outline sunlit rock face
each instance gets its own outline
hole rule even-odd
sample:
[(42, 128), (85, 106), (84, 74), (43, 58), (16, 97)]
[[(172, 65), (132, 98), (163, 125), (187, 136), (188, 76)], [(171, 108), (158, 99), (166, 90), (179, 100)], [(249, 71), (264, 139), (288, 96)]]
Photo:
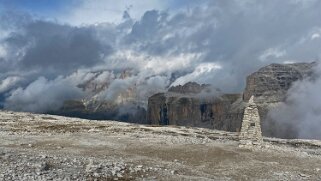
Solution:
[(298, 80), (302, 80), (304, 78), (309, 77), (312, 73), (312, 68), (315, 63), (296, 63), (294, 64), (272, 64), (264, 67), (253, 73), (247, 77), (246, 82), (246, 87), (244, 93), (244, 100), (248, 101), (252, 95), (255, 96), (255, 102), (259, 103), (270, 102), (268, 103), (284, 101), (286, 94), (287, 90), (291, 87), (292, 83)]
[(151, 124), (162, 125), (173, 125), (192, 126), (203, 127), (233, 131), (238, 131), (240, 127), (243, 111), (241, 98), (241, 94), (226, 94), (222, 95), (221, 93), (217, 92), (203, 96), (205, 91), (214, 91), (208, 89), (210, 85), (200, 85), (196, 83), (190, 82), (186, 84), (172, 87), (165, 93), (156, 94), (149, 98), (147, 119)]
[(307, 78), (311, 78), (313, 74), (313, 68), (317, 63), (295, 63), (293, 64), (272, 64), (264, 67), (253, 73), (247, 77), (246, 82), (246, 87), (243, 94), (243, 99), (246, 103), (252, 95), (255, 96), (254, 101), (257, 104), (262, 122), (262, 131), (264, 136), (282, 137), (289, 138), (287, 137), (295, 138), (295, 133), (290, 128), (284, 129), (286, 133), (281, 135), (277, 132), (278, 128), (275, 127), (277, 120), (273, 120), (267, 116), (270, 109), (278, 105), (286, 99), (287, 92), (295, 81), (301, 80)]
[[(207, 94), (207, 96), (199, 96), (204, 90), (209, 89), (210, 85), (200, 85), (196, 83), (189, 83), (169, 88), (168, 92), (155, 94), (149, 98), (148, 103), (147, 120), (150, 124), (165, 125), (177, 125), (194, 126), (211, 128), (230, 131), (240, 131), (244, 109), (251, 96), (255, 97), (253, 101), (257, 104), (261, 121), (263, 135), (268, 136), (274, 136), (283, 137), (275, 133), (275, 120), (268, 119), (267, 116), (269, 109), (275, 107), (286, 99), (287, 91), (295, 81), (311, 77), (313, 73), (312, 69), (315, 63), (296, 63), (292, 64), (272, 64), (264, 67), (249, 75), (246, 80), (246, 87), (243, 93), (237, 94), (225, 94), (217, 90), (216, 94)], [(292, 134), (290, 130), (288, 135)]]
[(211, 86), (207, 84), (200, 84), (193, 82), (189, 82), (183, 85), (174, 86), (169, 88), (168, 91), (170, 93), (187, 94), (198, 94), (202, 92), (203, 91), (207, 91), (205, 90)]

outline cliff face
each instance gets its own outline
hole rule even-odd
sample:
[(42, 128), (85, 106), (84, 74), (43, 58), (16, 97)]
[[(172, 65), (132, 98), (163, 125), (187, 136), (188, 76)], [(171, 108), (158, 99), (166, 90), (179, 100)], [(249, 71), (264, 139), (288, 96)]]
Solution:
[[(56, 114), (94, 119), (104, 119), (119, 120), (129, 122), (162, 125), (177, 125), (203, 127), (229, 131), (239, 131), (240, 129), (244, 110), (244, 106), (251, 96), (255, 95), (254, 102), (257, 104), (260, 115), (263, 135), (268, 136), (276, 136), (274, 127), (276, 120), (270, 120), (267, 116), (269, 109), (277, 105), (281, 102), (285, 100), (287, 91), (295, 81), (311, 76), (314, 63), (298, 63), (294, 64), (272, 64), (262, 68), (248, 76), (246, 80), (246, 87), (243, 93), (237, 94), (224, 94), (206, 84), (201, 85), (193, 82), (169, 88), (167, 92), (155, 94), (148, 99), (148, 103), (147, 110), (135, 104), (135, 96), (131, 90), (126, 91), (113, 102), (101, 100), (96, 94), (109, 87), (110, 80), (116, 77), (110, 77), (108, 73), (104, 72), (98, 72), (96, 76), (79, 86), (86, 91), (90, 91), (94, 93), (92, 97), (84, 100), (80, 100), (66, 101), (64, 105)], [(116, 76), (118, 78), (125, 78), (130, 75), (125, 71)], [(108, 78), (97, 78), (103, 75)]]
[(156, 94), (149, 98), (148, 103), (148, 109), (147, 120), (149, 120), (150, 124), (163, 125), (174, 125), (193, 126), (211, 128), (226, 130), (238, 131), (241, 124), (242, 114), (242, 107), (241, 94), (214, 95), (210, 97), (205, 98), (201, 96), (203, 91), (209, 86), (207, 85), (201, 85), (194, 83), (187, 83), (187, 84), (170, 88), (168, 92)]
[(156, 94), (149, 98), (148, 103), (147, 119), (151, 124), (168, 125), (177, 125), (194, 126), (211, 128), (230, 131), (239, 131), (241, 124), (245, 105), (253, 94), (254, 101), (257, 105), (259, 110), (261, 120), (263, 134), (269, 136), (276, 136), (273, 131), (274, 120), (267, 119), (267, 114), (270, 108), (285, 100), (287, 91), (295, 81), (308, 77), (312, 75), (312, 67), (316, 64), (312, 63), (297, 63), (295, 64), (272, 64), (262, 68), (248, 76), (246, 80), (246, 87), (243, 94), (225, 94), (210, 98), (198, 97), (200, 93), (210, 85), (199, 85), (195, 83), (187, 83), (186, 85), (173, 87), (168, 90), (168, 92)]
[(71, 100), (65, 101), (62, 107), (58, 110), (54, 112), (49, 112), (53, 114), (84, 118), (88, 119), (109, 120), (116, 120), (121, 121), (138, 123), (142, 123), (146, 124), (146, 109), (137, 103), (135, 99), (135, 92), (131, 86), (126, 90), (112, 97), (113, 100), (107, 100), (100, 94), (105, 94), (113, 81), (116, 79), (123, 80), (132, 76), (131, 70), (125, 70), (117, 73), (105, 70), (104, 71), (90, 72), (90, 79), (86, 80), (81, 84), (77, 85), (85, 92), (91, 93), (87, 97), (81, 100)]
[(281, 102), (285, 101), (287, 92), (294, 82), (306, 78), (311, 77), (313, 73), (312, 69), (315, 63), (296, 63), (294, 64), (272, 64), (262, 68), (248, 76), (246, 83), (246, 87), (244, 91), (243, 96), (244, 101), (248, 101), (252, 94), (255, 96), (254, 100), (258, 106), (261, 119), (262, 131), (265, 136), (282, 137), (286, 135), (292, 138), (296, 137), (290, 130), (289, 128), (286, 134), (279, 135), (275, 130), (277, 130), (275, 127), (277, 120), (273, 120), (267, 116), (270, 109), (276, 106)]
[(248, 101), (252, 95), (255, 95), (255, 103), (266, 103), (266, 102), (270, 103), (284, 101), (286, 94), (287, 90), (291, 87), (292, 83), (298, 80), (300, 80), (311, 75), (312, 73), (312, 68), (315, 63), (297, 63), (293, 64), (272, 64), (262, 68), (248, 76), (246, 82), (246, 87), (244, 91), (244, 100)]

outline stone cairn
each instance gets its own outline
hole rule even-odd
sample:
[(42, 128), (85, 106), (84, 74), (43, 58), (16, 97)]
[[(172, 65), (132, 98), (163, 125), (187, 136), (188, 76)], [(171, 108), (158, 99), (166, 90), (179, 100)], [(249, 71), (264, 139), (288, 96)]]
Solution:
[(263, 141), (261, 129), (259, 111), (258, 113), (258, 108), (254, 101), (254, 96), (251, 96), (251, 97), (246, 108), (245, 107), (242, 123), (240, 135), (240, 146), (260, 145)]

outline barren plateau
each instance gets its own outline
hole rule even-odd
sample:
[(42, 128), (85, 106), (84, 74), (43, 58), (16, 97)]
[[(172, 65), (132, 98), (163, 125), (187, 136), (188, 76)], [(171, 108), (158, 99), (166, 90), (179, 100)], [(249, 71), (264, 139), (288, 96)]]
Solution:
[(264, 144), (246, 148), (239, 148), (238, 133), (227, 132), (209, 129), (172, 126), (161, 126), (130, 124), (111, 121), (99, 121), (48, 115), (0, 111), (0, 180), (321, 180), (321, 141), (313, 140), (289, 140), (264, 137)]

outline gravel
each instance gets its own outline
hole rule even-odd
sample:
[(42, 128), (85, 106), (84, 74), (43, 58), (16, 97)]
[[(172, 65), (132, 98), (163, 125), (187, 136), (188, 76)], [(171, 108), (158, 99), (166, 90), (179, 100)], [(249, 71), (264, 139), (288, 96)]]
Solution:
[(284, 140), (272, 138), (264, 138), (264, 145), (243, 148), (239, 148), (238, 134), (222, 131), (199, 128), (190, 128), (173, 126), (161, 127), (123, 123), (112, 121), (98, 121), (47, 115), (42, 115), (0, 111), (0, 180), (116, 180), (321, 180), (321, 142), (316, 140)]

